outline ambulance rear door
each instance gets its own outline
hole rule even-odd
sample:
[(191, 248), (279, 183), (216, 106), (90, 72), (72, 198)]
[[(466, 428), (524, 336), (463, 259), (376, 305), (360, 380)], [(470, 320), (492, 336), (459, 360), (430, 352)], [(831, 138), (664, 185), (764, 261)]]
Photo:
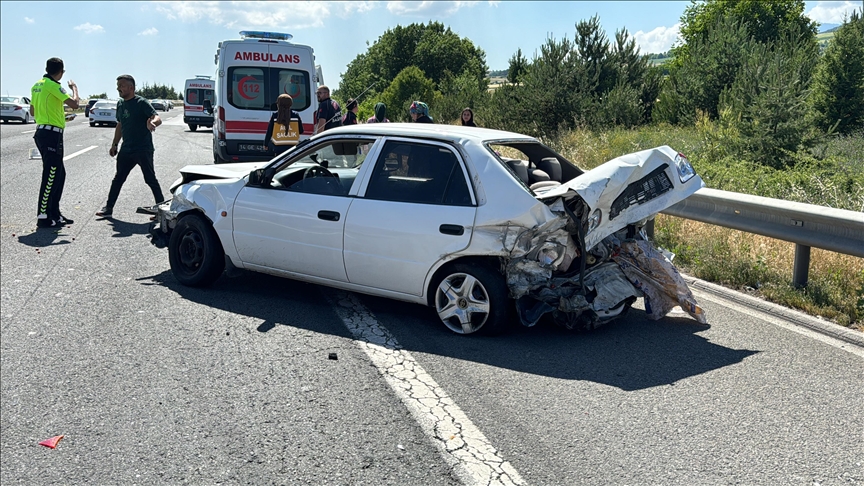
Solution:
[(312, 100), (314, 72), (311, 48), (292, 45), (286, 42), (258, 39), (247, 39), (242, 41), (224, 42), (221, 49), (225, 60), (224, 77), (225, 100), (219, 103), (220, 109), (224, 109), (225, 157), (227, 161), (245, 161), (266, 160), (275, 155), (266, 147), (265, 134), (278, 94), (287, 93), (294, 99), (294, 109), (301, 113), (306, 138), (311, 134), (313, 106)]

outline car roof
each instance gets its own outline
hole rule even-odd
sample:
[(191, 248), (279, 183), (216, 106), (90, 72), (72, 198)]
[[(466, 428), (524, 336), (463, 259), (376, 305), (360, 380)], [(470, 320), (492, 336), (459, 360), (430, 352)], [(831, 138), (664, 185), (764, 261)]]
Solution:
[(456, 142), (467, 139), (479, 143), (492, 140), (520, 140), (538, 142), (536, 138), (513, 132), (475, 127), (470, 127), (458, 125), (410, 123), (372, 123), (339, 127), (327, 130), (324, 134), (333, 135), (339, 134), (380, 135), (414, 137), (431, 138)]

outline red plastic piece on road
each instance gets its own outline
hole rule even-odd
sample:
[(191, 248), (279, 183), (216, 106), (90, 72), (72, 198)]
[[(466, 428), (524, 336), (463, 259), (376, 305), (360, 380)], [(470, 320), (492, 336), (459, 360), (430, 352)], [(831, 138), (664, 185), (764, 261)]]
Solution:
[(54, 449), (62, 438), (64, 438), (64, 435), (59, 435), (43, 441), (39, 442), (39, 445), (45, 446)]

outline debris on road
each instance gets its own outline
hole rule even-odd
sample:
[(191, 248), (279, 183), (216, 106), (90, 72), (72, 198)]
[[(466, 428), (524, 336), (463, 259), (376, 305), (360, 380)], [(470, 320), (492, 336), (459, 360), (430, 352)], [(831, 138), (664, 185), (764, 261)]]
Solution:
[(62, 438), (64, 438), (64, 435), (60, 435), (45, 440), (38, 443), (40, 445), (53, 449), (55, 449), (57, 445)]
[(328, 359), (331, 360), (338, 360), (338, 358), (337, 353), (333, 352), (331, 352), (330, 354), (329, 352)]

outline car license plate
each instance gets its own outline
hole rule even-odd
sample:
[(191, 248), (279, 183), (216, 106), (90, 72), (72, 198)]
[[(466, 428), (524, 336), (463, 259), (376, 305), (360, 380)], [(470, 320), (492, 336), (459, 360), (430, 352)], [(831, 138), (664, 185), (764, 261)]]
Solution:
[(240, 151), (252, 151), (265, 152), (267, 151), (267, 147), (263, 145), (243, 144), (239, 144), (238, 147)]

